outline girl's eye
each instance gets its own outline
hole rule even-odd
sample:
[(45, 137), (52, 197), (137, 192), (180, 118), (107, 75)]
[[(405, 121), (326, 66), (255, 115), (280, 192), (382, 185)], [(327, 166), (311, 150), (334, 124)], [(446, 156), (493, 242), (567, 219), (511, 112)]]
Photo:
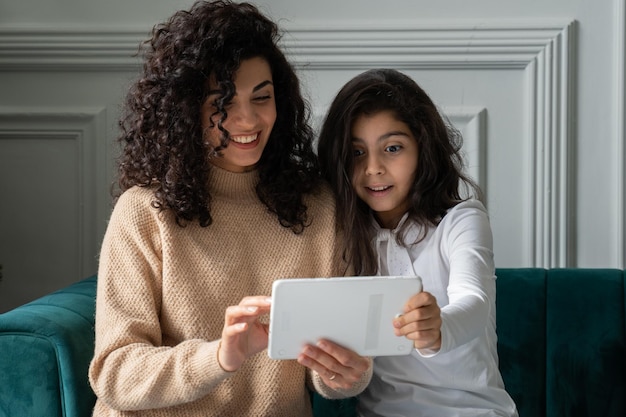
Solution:
[(272, 98), (271, 97), (270, 95), (267, 95), (263, 96), (255, 97), (253, 100), (256, 102), (264, 102)]
[(399, 152), (402, 148), (402, 146), (400, 145), (391, 145), (385, 148), (386, 153), (387, 152), (394, 153)]
[(358, 149), (353, 149), (353, 155), (356, 157), (363, 155), (365, 153), (362, 150)]

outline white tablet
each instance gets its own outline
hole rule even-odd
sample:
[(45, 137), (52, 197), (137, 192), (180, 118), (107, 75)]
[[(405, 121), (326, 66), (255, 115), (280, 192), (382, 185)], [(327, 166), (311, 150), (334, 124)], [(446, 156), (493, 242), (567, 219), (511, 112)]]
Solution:
[(407, 277), (401, 276), (377, 277), (353, 277), (280, 279), (273, 283), (270, 319), (268, 356), (273, 359), (296, 359), (304, 344), (315, 344), (320, 338), (325, 338), (350, 349), (363, 356), (380, 356), (403, 355), (410, 353), (414, 342), (404, 337), (395, 336), (392, 323), (395, 316), (401, 314), (403, 305), (407, 302), (410, 296), (422, 290), (421, 278), (415, 276)]

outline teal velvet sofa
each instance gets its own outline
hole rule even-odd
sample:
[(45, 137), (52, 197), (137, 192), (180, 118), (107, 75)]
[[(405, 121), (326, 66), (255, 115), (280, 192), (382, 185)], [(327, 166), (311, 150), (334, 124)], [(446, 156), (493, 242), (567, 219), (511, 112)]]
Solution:
[[(520, 417), (626, 417), (626, 305), (625, 271), (613, 269), (497, 269), (497, 326), (500, 367), (506, 387), (518, 406)], [(93, 327), (96, 277), (91, 277), (0, 315), (0, 417), (90, 417), (95, 397), (88, 384), (87, 371), (94, 344)], [(312, 393), (312, 400), (316, 417), (354, 417), (355, 398), (330, 402)]]

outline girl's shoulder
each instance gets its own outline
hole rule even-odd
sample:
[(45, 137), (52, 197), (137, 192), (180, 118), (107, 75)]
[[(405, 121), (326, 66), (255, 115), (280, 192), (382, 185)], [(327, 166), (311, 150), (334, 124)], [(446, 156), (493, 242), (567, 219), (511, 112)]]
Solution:
[(488, 215), (488, 212), (485, 206), (480, 200), (474, 199), (468, 199), (461, 202), (449, 209), (445, 217), (444, 218), (451, 214), (465, 213), (466, 214), (472, 213)]
[(489, 217), (487, 209), (481, 201), (474, 199), (470, 199), (461, 202), (448, 210), (435, 229), (443, 233), (448, 233), (454, 229), (478, 228), (489, 227)]
[(480, 235), (491, 235), (491, 229), (488, 211), (482, 202), (475, 199), (471, 199), (462, 202), (451, 208), (443, 218), (437, 228), (443, 235), (456, 235), (468, 232)]

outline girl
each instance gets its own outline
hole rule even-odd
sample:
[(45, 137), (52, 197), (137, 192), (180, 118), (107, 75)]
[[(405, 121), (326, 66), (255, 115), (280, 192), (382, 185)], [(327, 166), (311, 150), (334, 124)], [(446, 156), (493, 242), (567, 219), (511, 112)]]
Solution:
[(305, 348), (305, 367), (294, 361), (272, 361), (264, 352), (268, 343), (267, 318), (272, 281), (278, 278), (343, 275), (344, 269), (336, 260), (336, 236), (333, 198), (329, 190), (321, 186), (308, 119), (308, 111), (294, 71), (277, 46), (277, 27), (250, 4), (200, 1), (155, 28), (147, 47), (143, 74), (129, 93), (121, 125), (123, 150), (119, 169), (121, 194), (115, 205), (101, 249), (96, 306), (95, 351), (88, 376), (97, 398), (94, 416), (310, 416), (312, 412), (307, 383), (325, 397), (341, 397), (359, 394), (371, 377), (371, 361), (329, 342)]
[(372, 382), (359, 399), (358, 412), (364, 416), (517, 416), (516, 407), (504, 388), (498, 367), (495, 324), (495, 282), (491, 232), (487, 212), (479, 200), (481, 191), (462, 171), (459, 136), (442, 118), (428, 95), (410, 78), (395, 70), (380, 69), (368, 71), (355, 77), (340, 90), (330, 107), (320, 135), (318, 152), (322, 172), (330, 182), (337, 199), (337, 220), (347, 243), (343, 255), (359, 275), (418, 275), (422, 277), (424, 291), (410, 297), (404, 307), (404, 314), (393, 321), (396, 334), (413, 340), (415, 349), (407, 356), (375, 358)]

